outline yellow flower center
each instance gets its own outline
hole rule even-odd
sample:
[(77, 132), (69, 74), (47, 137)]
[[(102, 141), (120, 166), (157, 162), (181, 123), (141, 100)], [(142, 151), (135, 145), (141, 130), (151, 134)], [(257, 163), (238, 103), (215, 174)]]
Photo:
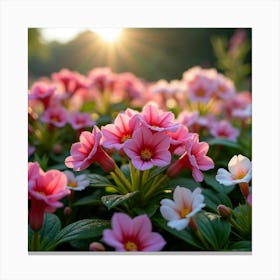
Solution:
[(238, 170), (238, 171), (234, 177), (234, 179), (239, 180), (245, 177), (246, 175), (246, 171), (243, 169), (242, 169)]
[(190, 208), (183, 208), (182, 210), (181, 208), (180, 214), (181, 218), (185, 218), (187, 214), (189, 214), (190, 213), (192, 209)]
[(200, 89), (196, 90), (196, 95), (199, 97), (204, 97), (205, 95), (205, 90), (202, 88), (198, 88)]
[(72, 188), (76, 188), (77, 187), (77, 183), (72, 181), (68, 183), (68, 186)]
[(145, 149), (141, 151), (140, 155), (142, 160), (145, 161), (149, 161), (151, 159), (152, 155), (151, 151), (149, 149), (145, 148)]
[(127, 140), (131, 138), (131, 135), (129, 134), (124, 135), (121, 139), (122, 144), (123, 143)]
[(138, 249), (137, 243), (136, 245), (134, 242), (128, 241), (127, 243), (126, 241), (125, 248), (127, 251), (137, 251)]
[(39, 191), (38, 193), (45, 196), (47, 194), (43, 191)]
[(51, 120), (55, 122), (59, 122), (60, 120), (60, 118), (58, 116), (54, 115), (52, 117), (51, 115)]

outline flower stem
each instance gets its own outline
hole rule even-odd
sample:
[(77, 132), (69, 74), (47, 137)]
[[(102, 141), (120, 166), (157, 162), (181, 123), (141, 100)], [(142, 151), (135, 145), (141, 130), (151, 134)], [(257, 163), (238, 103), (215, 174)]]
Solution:
[(39, 235), (38, 231), (34, 231), (33, 234), (32, 239), (31, 250), (34, 251), (38, 251), (39, 249)]
[(151, 185), (150, 187), (144, 195), (145, 198), (147, 198), (152, 194), (157, 191), (160, 186), (166, 181), (170, 178), (166, 175), (163, 175), (156, 183)]
[(121, 171), (117, 165), (116, 166), (113, 173), (115, 174), (122, 183), (124, 187), (127, 190), (127, 194), (128, 193), (133, 191), (133, 189), (130, 182), (128, 180), (124, 175), (122, 171)]

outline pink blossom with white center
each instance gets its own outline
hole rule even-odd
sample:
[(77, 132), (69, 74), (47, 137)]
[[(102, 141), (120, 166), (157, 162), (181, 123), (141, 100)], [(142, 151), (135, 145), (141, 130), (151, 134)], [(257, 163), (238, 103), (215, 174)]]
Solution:
[(102, 135), (98, 127), (94, 126), (92, 133), (87, 131), (81, 132), (79, 139), (81, 141), (72, 144), (70, 152), (72, 156), (68, 156), (65, 160), (65, 164), (68, 168), (72, 168), (76, 171), (80, 171), (85, 169), (95, 162), (97, 162), (105, 171), (110, 172), (115, 169), (115, 163), (111, 157), (102, 149), (100, 142)]
[(67, 170), (63, 172), (66, 175), (67, 179), (67, 189), (76, 191), (80, 191), (85, 189), (89, 184), (90, 183), (85, 174), (80, 175), (76, 176), (75, 176), (73, 172)]
[(178, 155), (182, 155), (185, 151), (185, 145), (186, 141), (190, 135), (190, 134), (187, 127), (183, 125), (180, 125), (176, 132), (166, 132), (166, 133), (170, 138), (171, 139), (170, 146), (170, 152), (175, 154)]
[(45, 109), (49, 107), (49, 104), (51, 99), (54, 95), (56, 90), (56, 86), (48, 84), (48, 83), (41, 81), (37, 82), (35, 82), (32, 86), (29, 93), (28, 98), (30, 100), (40, 100), (44, 105)]
[(50, 107), (46, 110), (44, 112), (42, 116), (41, 117), (41, 121), (52, 125), (60, 128), (64, 126), (68, 121), (68, 113), (66, 109), (59, 105), (57, 105), (53, 107)]
[(204, 201), (204, 197), (201, 193), (201, 189), (197, 188), (192, 192), (188, 189), (184, 187), (177, 186), (174, 191), (173, 196), (173, 200), (169, 199), (162, 199), (160, 203), (161, 203), (160, 211), (162, 216), (168, 221), (167, 225), (170, 227), (175, 229), (179, 231), (182, 230), (188, 226), (190, 221), (205, 205)]
[(152, 224), (150, 220), (146, 214), (138, 216), (131, 218), (127, 215), (123, 213), (114, 213), (112, 220), (112, 229), (107, 229), (103, 231), (103, 236), (102, 240), (108, 245), (112, 247), (117, 251), (160, 251), (165, 246), (166, 242), (160, 234), (152, 231)]
[(185, 149), (185, 153), (167, 169), (167, 175), (170, 177), (175, 177), (181, 173), (185, 168), (192, 170), (192, 175), (195, 181), (199, 182), (203, 181), (203, 174), (200, 170), (205, 171), (214, 168), (214, 163), (212, 159), (206, 155), (208, 151), (209, 147), (208, 143), (204, 142), (199, 142), (199, 138), (198, 134), (194, 133), (186, 140)]
[(69, 122), (73, 128), (77, 130), (79, 129), (93, 126), (95, 123), (92, 119), (90, 114), (88, 113), (73, 112), (69, 117)]
[(157, 107), (155, 104), (151, 103), (144, 106), (142, 111), (141, 114), (137, 115), (138, 118), (141, 123), (145, 126), (154, 131), (169, 131), (173, 132), (177, 130), (179, 126), (179, 123), (175, 122), (174, 114), (171, 112), (165, 112)]
[(242, 183), (249, 183), (251, 179), (252, 175), (252, 166), (251, 162), (248, 158), (244, 156), (239, 154), (238, 156), (234, 155), (231, 159), (228, 164), (228, 168), (229, 172), (227, 170), (223, 168), (219, 168), (217, 172), (216, 179), (219, 183), (225, 185), (225, 186), (229, 186)]
[(137, 129), (136, 129), (132, 136), (132, 138), (126, 141), (124, 145), (124, 151), (128, 157), (132, 160), (132, 163), (136, 169), (142, 170), (146, 170), (151, 168), (154, 166), (165, 166), (169, 164), (171, 160), (171, 154), (169, 150), (170, 142), (170, 138), (163, 132), (153, 132), (145, 126), (143, 126)]
[(29, 163), (29, 174), (28, 197), (31, 201), (31, 207), (29, 213), (29, 224), (33, 231), (38, 231), (42, 227), (44, 219), (44, 212), (53, 213), (58, 207), (62, 207), (64, 205), (59, 200), (66, 196), (70, 194), (70, 191), (66, 189), (67, 179), (65, 175), (61, 172), (57, 170), (50, 170), (46, 172), (42, 171), (39, 165)]
[(238, 129), (233, 127), (228, 121), (224, 120), (221, 121), (213, 123), (210, 129), (210, 133), (215, 137), (225, 138), (236, 142), (239, 135), (239, 131)]
[(124, 144), (127, 140), (131, 138), (133, 133), (138, 126), (138, 119), (134, 117), (135, 115), (139, 114), (138, 112), (130, 109), (128, 109), (124, 112), (122, 112), (118, 114), (113, 124), (109, 124), (101, 128), (101, 129), (103, 136), (103, 141), (102, 145), (106, 148), (120, 150), (123, 149)]

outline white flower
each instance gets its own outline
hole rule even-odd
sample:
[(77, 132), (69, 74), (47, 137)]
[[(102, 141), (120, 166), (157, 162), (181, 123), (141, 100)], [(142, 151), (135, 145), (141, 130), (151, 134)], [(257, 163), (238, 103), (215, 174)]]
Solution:
[(80, 191), (84, 189), (89, 185), (89, 181), (86, 176), (85, 174), (79, 175), (75, 177), (74, 173), (70, 171), (67, 170), (63, 172), (66, 175), (67, 179), (67, 189), (78, 191)]
[(189, 223), (191, 218), (205, 206), (204, 202), (204, 197), (201, 193), (201, 189), (197, 188), (192, 192), (188, 189), (184, 187), (177, 186), (173, 194), (173, 200), (169, 199), (165, 199), (161, 200), (161, 204), (160, 211), (162, 215), (165, 219), (169, 221), (167, 224), (168, 226), (177, 230), (181, 230), (187, 227)]
[(252, 166), (251, 162), (248, 158), (244, 156), (239, 154), (238, 156), (234, 155), (228, 164), (228, 168), (229, 172), (223, 168), (219, 168), (216, 176), (216, 180), (221, 184), (226, 185), (224, 186), (229, 186), (241, 183), (247, 183), (251, 180), (252, 174)]

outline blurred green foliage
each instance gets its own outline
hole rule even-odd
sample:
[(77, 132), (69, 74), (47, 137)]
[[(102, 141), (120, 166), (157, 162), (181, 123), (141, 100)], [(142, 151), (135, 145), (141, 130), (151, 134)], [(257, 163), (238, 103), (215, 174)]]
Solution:
[[(40, 29), (29, 29), (29, 75), (35, 79), (41, 76), (50, 76), (51, 72), (56, 72), (63, 68), (67, 68), (85, 74), (95, 67), (110, 67), (115, 73), (126, 72), (130, 72), (149, 81), (155, 81), (161, 79), (171, 80), (172, 79), (181, 79), (182, 73), (191, 67), (198, 65), (205, 67), (217, 67), (219, 71), (228, 73), (233, 76), (238, 74), (230, 72), (229, 67), (232, 69), (234, 61), (226, 61), (217, 60), (217, 56), (223, 59), (227, 42), (232, 36), (236, 30), (235, 28), (129, 28), (125, 29), (123, 39), (113, 47), (105, 44), (101, 42), (96, 34), (90, 31), (86, 31), (80, 34), (75, 38), (67, 43), (62, 43), (55, 41), (43, 43), (40, 37)], [(241, 59), (250, 62), (250, 51), (244, 51)], [(250, 46), (251, 34), (251, 29), (245, 29), (248, 40), (248, 46)], [(247, 67), (246, 69), (240, 69), (243, 75), (250, 75)]]

